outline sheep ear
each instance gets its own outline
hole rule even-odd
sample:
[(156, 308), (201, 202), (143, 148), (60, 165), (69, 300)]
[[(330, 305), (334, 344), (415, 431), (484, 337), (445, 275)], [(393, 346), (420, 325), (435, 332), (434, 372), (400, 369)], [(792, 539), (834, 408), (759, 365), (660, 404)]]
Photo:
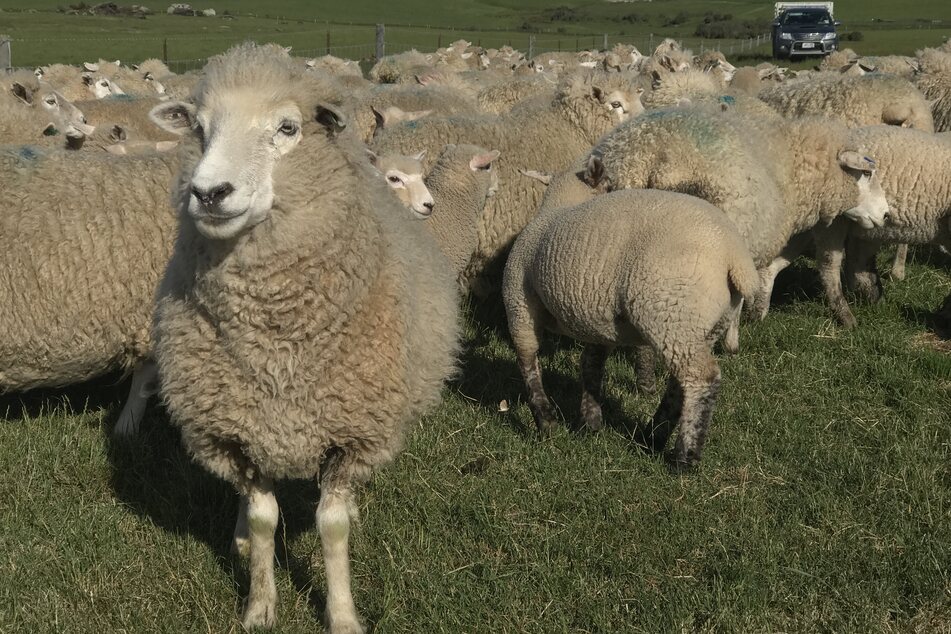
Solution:
[(329, 134), (334, 135), (343, 131), (347, 126), (347, 122), (346, 118), (338, 108), (332, 105), (324, 103), (325, 104), (318, 104), (315, 110), (315, 120), (327, 129)]
[(662, 83), (662, 76), (657, 70), (653, 70), (651, 73), (652, 84), (652, 88), (655, 89), (659, 87)]
[(592, 87), (592, 94), (599, 102), (603, 103), (606, 95), (603, 89), (600, 86), (594, 85)]
[(114, 125), (110, 132), (110, 139), (116, 142), (125, 141), (127, 140), (127, 134), (124, 128), (118, 125)]
[(99, 70), (99, 65), (96, 63), (83, 62), (83, 68), (87, 71), (91, 72), (95, 72)]
[(364, 148), (369, 161), (372, 166), (377, 167), (379, 162), (379, 156), (374, 152), (368, 148)]
[(413, 159), (417, 161), (421, 161), (426, 154), (428, 150), (423, 150), (412, 156)]
[(542, 183), (547, 186), (549, 185), (552, 178), (552, 174), (542, 172), (534, 170), (530, 170), (520, 169), (519, 172), (523, 175), (530, 178), (534, 179)]
[(384, 113), (371, 106), (371, 110), (374, 116), (375, 122), (375, 129), (374, 133), (379, 130), (386, 128), (386, 118)]
[(130, 66), (131, 70), (136, 71), (139, 69), (139, 65), (135, 64), (133, 64)]
[(592, 154), (589, 158), (587, 162), (586, 168), (584, 173), (583, 180), (593, 187), (598, 186), (604, 178), (604, 168), (602, 158), (596, 154)]
[(185, 102), (177, 101), (168, 101), (160, 104), (154, 107), (149, 113), (149, 117), (151, 121), (161, 128), (176, 135), (182, 135), (192, 128), (194, 118), (196, 109), (194, 105)]
[(873, 159), (855, 151), (844, 151), (838, 155), (839, 166), (845, 169), (858, 171), (870, 175), (876, 170), (876, 163)]
[(87, 73), (82, 74), (82, 80), (84, 84), (84, 85), (88, 86), (92, 84), (93, 82), (93, 76)]
[(470, 169), (473, 171), (486, 170), (490, 169), (491, 163), (499, 157), (500, 153), (497, 149), (489, 152), (478, 154), (471, 159), (469, 163)]
[(413, 76), (417, 83), (424, 86), (428, 85), (433, 82), (433, 77), (431, 74), (421, 75), (417, 74)]
[(33, 93), (25, 86), (18, 82), (14, 82), (11, 86), (11, 91), (14, 96), (25, 104), (29, 105), (33, 105)]

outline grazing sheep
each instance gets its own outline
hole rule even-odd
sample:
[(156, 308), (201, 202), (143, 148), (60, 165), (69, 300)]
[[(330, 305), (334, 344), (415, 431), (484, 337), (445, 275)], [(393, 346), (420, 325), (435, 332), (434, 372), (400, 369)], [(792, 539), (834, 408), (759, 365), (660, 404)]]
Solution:
[[(479, 246), (465, 277), (470, 283), (480, 276), (506, 252), (513, 239), (534, 215), (543, 192), (541, 185), (521, 176), (518, 170), (527, 165), (539, 170), (553, 173), (562, 171), (602, 135), (628, 116), (632, 104), (639, 101), (631, 78), (623, 74), (585, 71), (569, 75), (560, 84), (555, 100), (533, 110), (518, 110), (502, 116), (460, 117), (430, 117), (384, 130), (371, 144), (377, 153), (407, 153), (427, 149), (426, 168), (445, 145), (467, 143), (500, 150), (501, 155), (498, 161), (499, 191), (487, 207), (480, 230)], [(477, 290), (481, 293), (486, 288), (481, 284)]]
[[(845, 227), (816, 228), (817, 239), (826, 243), (829, 250), (842, 251), (848, 236), (847, 262), (850, 270), (847, 279), (860, 294), (872, 301), (879, 299), (880, 289), (874, 258), (880, 244), (931, 244), (951, 250), (951, 174), (947, 169), (951, 162), (951, 140), (942, 136), (887, 126), (873, 126), (854, 130), (850, 134), (851, 142), (875, 157), (878, 167), (878, 176), (890, 206), (889, 221), (882, 226), (864, 227), (850, 224)], [(823, 278), (840, 276), (841, 257), (824, 262)], [(843, 298), (844, 312), (849, 310)], [(845, 316), (846, 321), (852, 316), (849, 311)]]
[[(828, 224), (841, 214), (871, 227), (883, 224), (889, 207), (874, 171), (874, 163), (857, 152), (845, 127), (836, 121), (809, 118), (792, 120), (741, 113), (712, 113), (699, 107), (654, 112), (628, 121), (606, 135), (591, 152), (592, 169), (585, 173), (589, 183), (607, 190), (627, 188), (652, 188), (691, 194), (716, 205), (733, 221), (749, 248), (763, 279), (756, 307), (760, 317), (766, 314), (776, 270), (769, 265), (781, 258), (790, 238), (821, 223)], [(824, 279), (829, 300), (837, 314), (841, 316), (841, 288), (838, 280)]]
[(5, 144), (38, 143), (45, 138), (51, 140), (43, 145), (63, 145), (59, 133), (64, 134), (66, 146), (72, 149), (81, 148), (87, 136), (94, 132), (94, 127), (88, 125), (83, 112), (48, 84), (40, 81), (31, 73), (24, 71), (4, 75), (0, 93), (0, 139)]
[(804, 81), (789, 82), (759, 91), (759, 98), (785, 116), (825, 115), (839, 118), (851, 127), (880, 124), (899, 125), (932, 132), (934, 127), (930, 104), (916, 87), (902, 78), (873, 74), (856, 77), (822, 74)]
[(0, 332), (0, 392), (65, 385), (80, 382), (115, 369), (128, 371), (147, 355), (150, 348), (149, 332), (155, 287), (170, 255), (177, 217), (169, 204), (168, 189), (178, 162), (175, 153), (117, 157), (107, 153), (77, 154), (8, 146), (0, 152), (0, 199), (11, 201), (0, 215), (0, 245), (5, 273), (18, 279), (15, 287), (0, 284)]
[[(548, 198), (537, 216), (517, 238), (505, 268), (503, 295), (519, 366), (529, 394), (529, 403), (539, 431), (547, 433), (555, 423), (554, 410), (544, 391), (538, 356), (540, 335), (545, 328), (585, 342), (581, 360), (582, 397), (581, 416), (586, 426), (593, 431), (602, 427), (601, 386), (606, 358), (614, 347), (650, 344), (664, 359), (672, 374), (667, 389), (655, 415), (649, 438), (654, 451), (662, 451), (675, 424), (679, 426), (678, 439), (669, 464), (680, 471), (698, 463), (720, 382), (720, 370), (710, 348), (739, 310), (744, 298), (751, 301), (759, 283), (758, 273), (742, 239), (725, 215), (707, 202), (683, 194), (652, 190), (624, 190), (593, 197), (575, 206), (550, 207)], [(558, 192), (564, 186), (555, 179), (548, 194), (561, 204), (575, 197)], [(577, 191), (578, 176), (571, 173), (558, 178), (574, 179), (568, 191)]]
[[(423, 224), (451, 264), (451, 270), (459, 277), (465, 269), (477, 247), (481, 220), (487, 204), (498, 188), (497, 170), (492, 168), (492, 164), (499, 156), (499, 152), (467, 144), (455, 145), (450, 144), (445, 147), (438, 157), (425, 182), (434, 199), (433, 213)], [(460, 278), (459, 282), (465, 291), (464, 281)]]
[(316, 515), (327, 579), (326, 619), (331, 633), (362, 631), (351, 593), (348, 543), (351, 518), (356, 513), (352, 487), (397, 455), (410, 422), (439, 400), (443, 382), (453, 371), (459, 329), (456, 285), (434, 242), (374, 177), (356, 139), (346, 134), (340, 113), (323, 103), (301, 68), (280, 47), (245, 44), (209, 61), (193, 105), (174, 101), (158, 107), (155, 114), (183, 132), (186, 158), (173, 196), (180, 210), (180, 225), (174, 253), (159, 291), (153, 334), (162, 397), (190, 455), (204, 467), (233, 484), (243, 497), (235, 534), (235, 548), (250, 555), (251, 585), (242, 621), (245, 628), (274, 626), (277, 601), (274, 573), (274, 537), (279, 511), (273, 488), (276, 478), (319, 478), (321, 496)]

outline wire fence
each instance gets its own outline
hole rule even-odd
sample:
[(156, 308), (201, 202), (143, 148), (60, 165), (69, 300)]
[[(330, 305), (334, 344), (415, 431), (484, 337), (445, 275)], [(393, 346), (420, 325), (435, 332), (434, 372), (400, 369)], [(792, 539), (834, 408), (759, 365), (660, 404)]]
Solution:
[[(312, 57), (328, 54), (371, 64), (381, 54), (394, 54), (414, 49), (428, 53), (462, 38), (484, 48), (497, 48), (508, 45), (530, 56), (548, 52), (610, 49), (617, 43), (632, 44), (645, 53), (650, 53), (663, 38), (664, 34), (633, 36), (602, 34), (556, 34), (437, 28), (403, 25), (378, 25), (321, 23), (317, 28), (251, 30), (238, 33), (207, 33), (199, 37), (190, 35), (146, 36), (119, 35), (106, 37), (28, 38), (8, 37), (6, 66), (29, 68), (56, 63), (79, 64), (100, 59), (119, 59), (124, 62), (136, 62), (149, 58), (163, 59), (173, 72), (180, 73), (202, 67), (210, 56), (220, 53), (237, 43), (250, 39), (260, 42), (272, 42), (291, 47), (294, 55)], [(727, 55), (766, 53), (771, 42), (767, 33), (752, 38), (727, 40), (678, 37), (683, 46), (698, 53), (715, 48)]]

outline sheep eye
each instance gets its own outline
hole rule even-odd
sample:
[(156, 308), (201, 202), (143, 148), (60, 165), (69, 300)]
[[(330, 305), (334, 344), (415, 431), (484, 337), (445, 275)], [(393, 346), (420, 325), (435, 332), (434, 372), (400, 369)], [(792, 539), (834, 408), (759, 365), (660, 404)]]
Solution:
[(49, 97), (45, 99), (45, 103), (49, 105), (56, 105), (56, 99), (53, 97)]
[(298, 127), (295, 123), (288, 121), (284, 121), (279, 128), (280, 133), (286, 136), (295, 136), (298, 131)]
[(401, 182), (400, 178), (396, 176), (388, 176), (387, 178), (390, 183), (392, 183), (396, 184)]
[(622, 105), (619, 101), (615, 101), (611, 103), (612, 108), (619, 109), (623, 106)]

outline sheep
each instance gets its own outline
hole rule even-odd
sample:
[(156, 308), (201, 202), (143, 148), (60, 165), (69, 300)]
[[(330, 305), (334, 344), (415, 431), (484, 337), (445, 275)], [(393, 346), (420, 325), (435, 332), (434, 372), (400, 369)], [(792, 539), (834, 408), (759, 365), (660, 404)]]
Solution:
[[(351, 517), (356, 515), (353, 486), (396, 456), (409, 423), (439, 400), (443, 381), (453, 372), (459, 333), (457, 290), (444, 258), (423, 230), (373, 176), (357, 140), (346, 133), (343, 115), (322, 101), (303, 71), (278, 47), (243, 44), (209, 61), (193, 104), (172, 101), (157, 107), (153, 114), (183, 134), (184, 161), (173, 195), (181, 217), (176, 245), (158, 293), (153, 333), (162, 399), (192, 458), (233, 485), (243, 497), (233, 546), (250, 557), (251, 585), (242, 620), (245, 629), (275, 625), (274, 535), (279, 513), (272, 482), (281, 478), (319, 478), (321, 495), (316, 514), (328, 584), (326, 618), (330, 632), (363, 632), (350, 590), (348, 543)], [(202, 139), (203, 128), (215, 133)]]
[(821, 71), (840, 72), (842, 68), (846, 67), (854, 61), (858, 59), (858, 54), (850, 48), (845, 48), (832, 52), (824, 57), (817, 68)]
[(90, 64), (86, 63), (83, 71), (70, 65), (56, 64), (39, 68), (34, 72), (40, 79), (50, 84), (69, 101), (78, 101), (95, 98), (99, 99), (112, 95), (124, 94), (123, 90), (108, 77), (108, 69), (116, 69), (111, 65), (105, 65), (107, 72), (99, 71), (99, 64)]
[(759, 94), (760, 98), (784, 116), (825, 115), (840, 118), (849, 126), (872, 125), (882, 123), (933, 131), (933, 120), (930, 106), (919, 90), (906, 80), (900, 78), (876, 74), (854, 77), (823, 74), (808, 80), (787, 83), (762, 90)]
[(951, 54), (937, 49), (925, 49), (918, 52), (919, 68), (919, 74), (915, 81), (917, 87), (931, 103), (933, 117), (936, 132), (951, 131)]
[(416, 217), (423, 219), (429, 217), (432, 213), (435, 200), (424, 182), (424, 175), (421, 160), (425, 154), (425, 150), (412, 156), (391, 154), (379, 156), (367, 149), (367, 154), (371, 164), (403, 205), (411, 209)]
[[(371, 139), (376, 129), (395, 124), (401, 121), (412, 121), (431, 114), (444, 115), (477, 115), (480, 111), (475, 102), (464, 95), (449, 88), (436, 85), (428, 86), (404, 84), (398, 85), (387, 84), (373, 87), (367, 92), (350, 93), (337, 87), (342, 97), (337, 101), (352, 121), (351, 127), (366, 143)], [(391, 111), (396, 117), (381, 117), (388, 107), (396, 109)]]
[(327, 72), (336, 76), (349, 76), (363, 78), (363, 74), (358, 62), (352, 60), (342, 59), (329, 54), (305, 61), (306, 66), (312, 69)]
[[(499, 191), (487, 207), (480, 230), (479, 246), (465, 276), (470, 284), (478, 278), (492, 277), (489, 266), (498, 263), (498, 258), (506, 252), (513, 239), (535, 213), (543, 191), (540, 184), (521, 177), (517, 171), (527, 165), (542, 171), (555, 172), (566, 169), (572, 160), (586, 150), (602, 135), (627, 116), (637, 98), (631, 78), (623, 74), (585, 72), (572, 73), (561, 82), (555, 99), (545, 106), (530, 110), (521, 110), (497, 117), (431, 117), (385, 130), (372, 143), (373, 150), (380, 154), (388, 152), (405, 153), (427, 149), (427, 162), (447, 143), (467, 143), (500, 150), (501, 155), (498, 161)], [(474, 289), (481, 294), (492, 286), (482, 283)]]
[[(172, 249), (177, 219), (168, 201), (168, 189), (178, 162), (176, 153), (121, 157), (99, 152), (81, 157), (60, 151), (44, 151), (28, 147), (5, 147), (0, 153), (0, 197), (9, 202), (0, 218), (0, 246), (5, 274), (17, 278), (16, 288), (0, 284), (0, 331), (0, 392), (59, 386), (80, 382), (113, 370), (129, 371), (147, 357), (150, 347), (149, 330), (155, 289)], [(133, 429), (136, 423), (122, 416), (118, 427)]]
[[(606, 358), (615, 346), (650, 344), (664, 359), (672, 374), (647, 439), (654, 451), (662, 451), (675, 424), (679, 426), (678, 440), (668, 463), (678, 472), (698, 463), (720, 383), (720, 370), (710, 348), (746, 300), (751, 302), (759, 284), (759, 275), (741, 236), (722, 212), (705, 201), (682, 194), (655, 190), (621, 190), (597, 196), (577, 192), (578, 175), (568, 172), (569, 185), (554, 181), (548, 194), (559, 201), (552, 204), (547, 197), (540, 212), (516, 240), (504, 270), (503, 296), (518, 364), (529, 394), (529, 403), (539, 431), (547, 434), (555, 423), (554, 410), (544, 391), (538, 355), (540, 335), (545, 328), (584, 341), (581, 363), (582, 396), (581, 417), (588, 430), (602, 427), (601, 386)], [(563, 206), (566, 201), (581, 204)]]
[(556, 82), (543, 75), (535, 74), (527, 77), (515, 78), (485, 88), (479, 91), (476, 98), (482, 112), (494, 114), (504, 114), (511, 111), (514, 106), (536, 97), (544, 98), (550, 101), (554, 98)]
[(102, 130), (108, 130), (110, 137), (114, 137), (114, 141), (176, 142), (178, 137), (169, 133), (156, 125), (149, 116), (151, 109), (161, 101), (157, 98), (107, 98), (105, 99), (77, 102), (77, 106), (82, 109), (89, 123)]
[[(589, 161), (599, 168), (586, 171), (587, 181), (603, 190), (630, 188), (654, 188), (691, 194), (718, 206), (734, 223), (746, 242), (763, 279), (754, 311), (761, 317), (766, 315), (774, 278), (787, 245), (793, 236), (844, 215), (869, 227), (883, 224), (889, 208), (871, 160), (858, 152), (843, 124), (827, 119), (809, 118), (788, 120), (745, 113), (712, 113), (699, 107), (656, 112), (627, 121), (605, 136), (590, 152)], [(842, 317), (839, 279), (824, 279), (827, 295), (836, 315)]]
[(481, 219), (488, 202), (498, 189), (497, 171), (491, 167), (500, 154), (498, 150), (490, 150), (467, 144), (454, 145), (449, 143), (441, 152), (425, 181), (426, 186), (433, 196), (434, 204), (433, 212), (423, 224), (448, 260), (463, 290), (465, 282), (460, 278), (477, 246)]
[[(873, 126), (852, 130), (849, 141), (875, 157), (882, 188), (890, 206), (889, 221), (882, 226), (871, 227), (851, 226), (841, 228), (835, 225), (817, 230), (830, 249), (841, 251), (845, 244), (847, 230), (849, 239), (847, 248), (848, 282), (864, 297), (872, 301), (879, 299), (880, 291), (875, 264), (875, 255), (881, 243), (930, 244), (951, 250), (951, 178), (946, 167), (951, 163), (951, 140), (938, 135), (886, 126)], [(825, 261), (824, 277), (836, 277), (840, 275), (841, 258)], [(849, 310), (843, 299), (844, 312)], [(844, 319), (851, 317), (850, 311)]]
[(886, 56), (862, 56), (855, 60), (855, 63), (865, 68), (869, 68), (875, 72), (899, 77), (909, 80), (913, 79), (918, 70), (918, 62), (914, 57), (899, 55), (890, 55)]
[(87, 124), (84, 113), (61, 94), (29, 72), (19, 71), (4, 76), (0, 93), (0, 138), (6, 144), (29, 143), (39, 143), (43, 138), (54, 139), (49, 145), (63, 145), (57, 136), (61, 131), (65, 137), (67, 148), (76, 149), (82, 146), (87, 136), (94, 132), (94, 127)]
[(399, 54), (386, 56), (379, 60), (370, 70), (368, 75), (371, 80), (377, 83), (412, 83), (414, 75), (422, 73), (431, 68), (433, 63), (432, 56), (425, 55), (413, 49)]
[(695, 100), (700, 100), (719, 97), (723, 91), (722, 86), (712, 74), (693, 69), (688, 69), (681, 72), (660, 74), (655, 72), (654, 76), (653, 89), (642, 99), (646, 108), (653, 109), (678, 105), (683, 102), (690, 103)]
[(183, 73), (170, 75), (162, 78), (161, 81), (164, 88), (164, 94), (172, 100), (185, 100), (189, 99), (192, 92), (202, 77), (200, 71), (190, 71)]

